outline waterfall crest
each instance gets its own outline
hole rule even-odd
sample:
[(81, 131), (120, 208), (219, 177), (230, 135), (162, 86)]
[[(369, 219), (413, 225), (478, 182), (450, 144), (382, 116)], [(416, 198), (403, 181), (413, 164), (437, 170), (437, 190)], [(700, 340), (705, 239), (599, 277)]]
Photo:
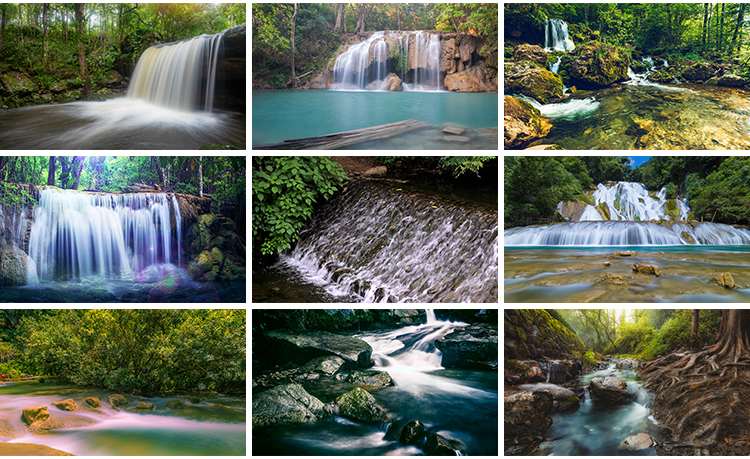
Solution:
[[(29, 256), (36, 266), (39, 281), (64, 280), (92, 275), (124, 275), (158, 263), (171, 263), (174, 255), (170, 219), (174, 214), (176, 222), (180, 222), (179, 209), (175, 204), (171, 210), (169, 196), (164, 193), (146, 193), (115, 195), (90, 193), (46, 187), (40, 191), (29, 241)], [(176, 245), (179, 263), (182, 248), (178, 234)]]
[(545, 24), (545, 51), (571, 51), (575, 49), (575, 46), (569, 36), (568, 29), (568, 25), (564, 20), (554, 18), (556, 19), (548, 19)]
[(281, 262), (294, 267), (335, 295), (357, 294), (366, 302), (497, 302), (498, 238), (498, 222), (496, 212), (472, 209), (431, 197), (378, 184), (355, 182), (349, 184), (345, 191), (324, 205), (302, 233), (295, 249), (289, 255), (282, 255)]
[(141, 99), (153, 104), (181, 111), (190, 111), (202, 106), (206, 112), (211, 112), (213, 105), (216, 71), (220, 46), (224, 32), (214, 35), (203, 35), (179, 42), (153, 46), (147, 49), (138, 61), (128, 89), (128, 98)]

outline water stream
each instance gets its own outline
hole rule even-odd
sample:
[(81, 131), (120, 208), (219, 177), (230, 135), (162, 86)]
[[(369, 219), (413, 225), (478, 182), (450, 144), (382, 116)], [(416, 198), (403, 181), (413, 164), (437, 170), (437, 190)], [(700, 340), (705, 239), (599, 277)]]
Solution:
[[(0, 453), (4, 442), (44, 445), (76, 455), (110, 456), (115, 455), (160, 456), (246, 455), (246, 404), (244, 398), (196, 395), (183, 397), (134, 397), (137, 399), (153, 403), (155, 407), (153, 411), (135, 410), (135, 401), (124, 408), (113, 409), (106, 400), (112, 392), (91, 388), (84, 388), (70, 384), (54, 383), (22, 382), (0, 385)], [(67, 427), (31, 434), (21, 419), (22, 408), (47, 405), (51, 420), (61, 420)], [(52, 405), (52, 401), (60, 401), (72, 397), (78, 409), (73, 412), (62, 411)], [(102, 402), (102, 407), (95, 409), (89, 408), (85, 401), (85, 397), (98, 397)], [(184, 407), (172, 409), (165, 406), (168, 400), (183, 399)]]
[[(434, 345), (435, 340), (446, 335), (455, 327), (463, 324), (435, 320), (433, 313), (426, 324), (406, 327), (390, 331), (362, 333), (356, 336), (373, 346), (374, 370), (387, 370), (396, 385), (369, 391), (391, 416), (393, 422), (368, 424), (336, 416), (319, 420), (315, 423), (270, 427), (253, 437), (253, 455), (355, 455), (359, 456), (382, 455), (423, 455), (421, 448), (401, 444), (398, 440), (401, 430), (410, 420), (420, 420), (430, 433), (436, 433), (459, 443), (468, 455), (498, 456), (498, 388), (497, 371), (448, 370), (441, 367), (441, 353)], [(355, 388), (350, 383), (322, 379), (304, 383), (305, 389), (325, 403)]]

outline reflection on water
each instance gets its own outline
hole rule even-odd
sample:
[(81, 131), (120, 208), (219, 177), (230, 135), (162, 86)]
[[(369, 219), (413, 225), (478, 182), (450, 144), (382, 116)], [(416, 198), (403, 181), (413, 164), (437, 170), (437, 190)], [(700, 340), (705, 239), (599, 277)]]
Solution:
[[(0, 387), (0, 442), (21, 443), (44, 445), (76, 455), (244, 455), (246, 451), (246, 403), (244, 398), (228, 397), (209, 397), (198, 394), (185, 397), (129, 397), (134, 402), (122, 409), (114, 410), (106, 401), (111, 392), (93, 388), (83, 388), (68, 384), (44, 383), (12, 383)], [(51, 420), (63, 421), (65, 428), (31, 434), (19, 415), (24, 407), (47, 405)], [(53, 407), (52, 402), (72, 398), (78, 407), (76, 412), (65, 412)], [(135, 401), (142, 400), (155, 404), (155, 410), (146, 412), (135, 410)], [(93, 410), (85, 403), (84, 398), (93, 396), (102, 400), (102, 407)], [(166, 402), (177, 399), (183, 400), (184, 407), (175, 409), (166, 408)]]

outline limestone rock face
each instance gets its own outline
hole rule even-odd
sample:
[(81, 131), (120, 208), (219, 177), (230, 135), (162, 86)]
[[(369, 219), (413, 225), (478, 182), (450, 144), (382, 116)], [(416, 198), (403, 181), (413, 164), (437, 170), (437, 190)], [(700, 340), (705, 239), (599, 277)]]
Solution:
[(489, 78), (484, 66), (478, 65), (469, 68), (461, 72), (447, 75), (444, 80), (445, 88), (451, 91), (462, 92), (488, 92), (497, 91), (497, 87), (493, 85), (493, 80)]
[(390, 91), (400, 91), (402, 86), (402, 80), (394, 73), (390, 73), (385, 79), (383, 83), (383, 89)]
[(357, 420), (366, 422), (387, 421), (388, 417), (385, 411), (370, 393), (360, 388), (355, 389), (340, 396), (336, 399), (335, 403), (338, 408), (340, 415)]
[(440, 70), (440, 71), (449, 74), (455, 73), (457, 71), (456, 56), (457, 48), (456, 50), (455, 38), (449, 38), (451, 39), (441, 41)]
[(323, 356), (337, 356), (344, 360), (346, 368), (366, 368), (370, 366), (370, 360), (372, 352), (372, 347), (362, 340), (347, 336), (343, 336), (321, 331), (303, 331), (275, 330), (266, 333), (259, 338), (268, 346), (274, 356), (274, 362), (294, 362), (303, 365), (313, 358)]
[(617, 82), (627, 80), (630, 63), (630, 58), (623, 50), (601, 42), (591, 42), (587, 44), (580, 45), (572, 52), (563, 56), (562, 68), (567, 70), (571, 78), (578, 87), (605, 87)]
[(537, 45), (525, 44), (521, 44), (514, 49), (514, 59), (519, 62), (522, 61), (529, 61), (534, 62), (543, 67), (547, 65), (548, 56), (544, 49)]
[(76, 405), (73, 399), (66, 399), (66, 400), (59, 402), (52, 402), (52, 405), (56, 407), (61, 410), (70, 411), (76, 411)]
[(511, 93), (522, 94), (533, 98), (542, 104), (546, 104), (555, 100), (561, 99), (563, 95), (562, 86), (562, 78), (558, 75), (544, 68), (539, 67), (529, 62), (522, 62), (520, 63), (505, 63), (504, 86), (504, 90), (506, 94)]
[(0, 286), (10, 286), (25, 285), (27, 281), (27, 257), (25, 253), (17, 248), (0, 249)]
[(524, 148), (534, 141), (542, 138), (548, 134), (552, 126), (546, 118), (542, 117), (539, 111), (526, 102), (509, 96), (504, 96), (504, 144), (506, 149), (512, 148), (515, 149)]
[(358, 384), (370, 386), (386, 387), (394, 385), (393, 381), (390, 375), (386, 371), (368, 370), (363, 371), (353, 371), (347, 376), (346, 381), (352, 384)]
[(328, 415), (322, 402), (305, 391), (300, 384), (288, 384), (279, 386), (253, 396), (252, 410), (253, 418), (253, 428), (281, 424), (315, 422), (320, 418)]
[(37, 422), (45, 421), (50, 418), (50, 414), (47, 410), (47, 406), (37, 406), (33, 407), (25, 408), (24, 407), (22, 417), (25, 423), (30, 426)]
[(333, 82), (333, 72), (328, 68), (322, 72), (317, 75), (307, 83), (304, 87), (306, 89), (330, 89)]
[(613, 376), (609, 376), (607, 377), (600, 377), (592, 379), (589, 386), (592, 394), (598, 399), (611, 403), (621, 404), (623, 403), (627, 403), (634, 398), (634, 394), (630, 393), (627, 388), (627, 384), (623, 381)]

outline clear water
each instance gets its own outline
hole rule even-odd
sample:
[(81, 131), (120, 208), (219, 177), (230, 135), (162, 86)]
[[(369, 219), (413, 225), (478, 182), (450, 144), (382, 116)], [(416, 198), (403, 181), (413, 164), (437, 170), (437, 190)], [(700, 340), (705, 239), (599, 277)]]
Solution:
[[(150, 456), (170, 455), (185, 456), (221, 455), (246, 455), (246, 398), (213, 396), (131, 397), (135, 401), (126, 407), (115, 410), (106, 401), (111, 392), (95, 388), (83, 388), (72, 384), (25, 382), (0, 385), (0, 418), (4, 426), (0, 433), (0, 452), (4, 442), (37, 444), (47, 446), (76, 455), (98, 455), (102, 456), (121, 455)], [(64, 420), (67, 427), (41, 433), (29, 433), (21, 418), (23, 408), (46, 405), (52, 419)], [(63, 400), (71, 397), (76, 402), (77, 412), (66, 412), (58, 409), (50, 402)], [(88, 409), (84, 399), (97, 396), (102, 402), (102, 407), (96, 410)], [(152, 411), (134, 411), (136, 401), (152, 402), (156, 408)], [(166, 408), (166, 401), (182, 399), (185, 407), (179, 409)]]
[[(498, 93), (471, 93), (398, 91), (339, 91), (317, 90), (253, 90), (252, 144), (257, 145), (274, 143), (286, 140), (318, 136), (364, 128), (411, 119), (416, 119), (437, 126), (445, 124), (471, 129), (498, 128)], [(450, 148), (456, 148), (459, 144), (449, 144)]]
[[(425, 425), (429, 433), (435, 433), (460, 442), (468, 455), (498, 456), (498, 388), (497, 371), (483, 371), (446, 370), (441, 365), (441, 352), (434, 347), (434, 341), (446, 335), (456, 326), (466, 324), (435, 321), (419, 326), (412, 326), (390, 331), (364, 333), (357, 336), (373, 346), (374, 369), (388, 371), (396, 385), (369, 391), (391, 416), (392, 424), (367, 424), (336, 416), (322, 419), (315, 423), (273, 427), (253, 432), (253, 455), (351, 455), (360, 456), (383, 455), (423, 455), (421, 448), (401, 444), (398, 440), (402, 427), (410, 421), (417, 419)], [(323, 380), (316, 382), (304, 382), (305, 389), (325, 403), (354, 388), (351, 384), (335, 381)]]

